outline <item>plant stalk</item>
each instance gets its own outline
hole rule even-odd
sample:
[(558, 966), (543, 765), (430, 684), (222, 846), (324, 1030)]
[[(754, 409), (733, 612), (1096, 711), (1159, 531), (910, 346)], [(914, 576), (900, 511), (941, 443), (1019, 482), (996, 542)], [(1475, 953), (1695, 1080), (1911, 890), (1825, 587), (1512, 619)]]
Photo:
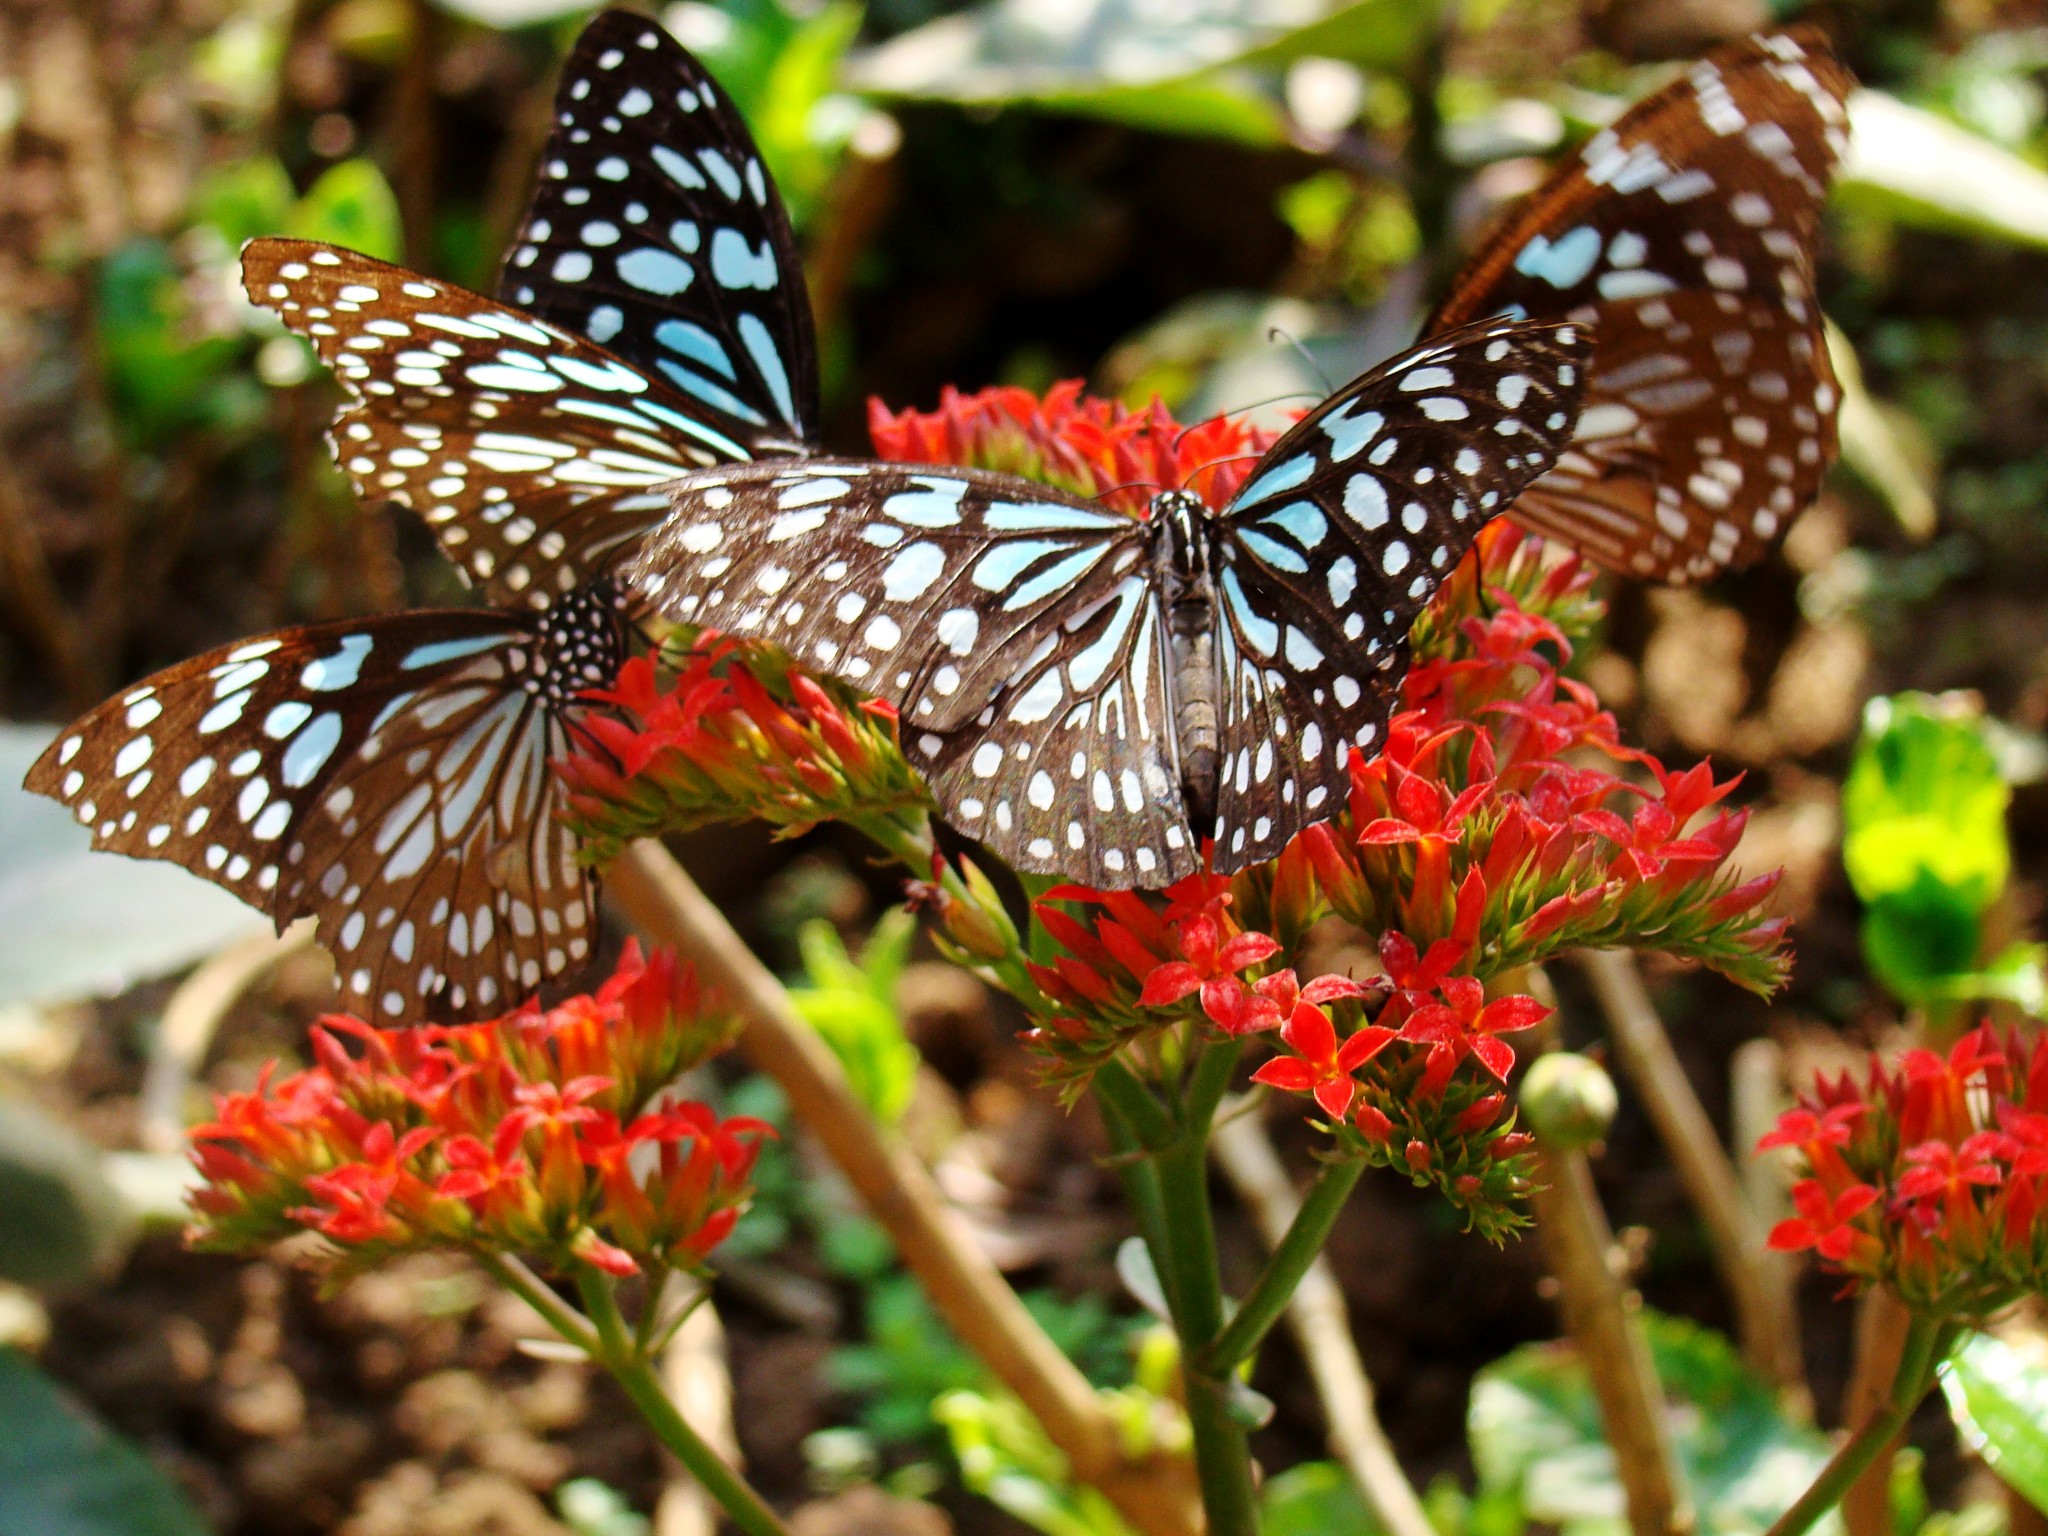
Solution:
[(1766, 1536), (1800, 1536), (1840, 1501), (1852, 1484), (1901, 1431), (1932, 1383), (1934, 1371), (1955, 1340), (1956, 1328), (1916, 1314), (1909, 1325), (1904, 1348), (1888, 1399), (1843, 1443), (1815, 1481), (1773, 1525)]
[(619, 1312), (610, 1282), (589, 1267), (579, 1268), (577, 1286), (600, 1343), (592, 1357), (610, 1373), (633, 1402), (654, 1433), (747, 1536), (789, 1536), (786, 1528), (762, 1498), (690, 1427), (666, 1391), (652, 1359), (638, 1348), (634, 1335)]
[(1200, 1364), (1223, 1326), (1223, 1299), (1207, 1180), (1207, 1147), (1211, 1121), (1239, 1052), (1233, 1046), (1208, 1048), (1197, 1058), (1181, 1108), (1179, 1137), (1155, 1155), (1164, 1226), (1168, 1293), (1176, 1308), (1175, 1322), (1181, 1345), (1183, 1382), (1208, 1536), (1258, 1536), (1258, 1515), (1247, 1434), (1230, 1409), (1228, 1376), (1211, 1373)]
[(1362, 1157), (1327, 1161), (1311, 1185), (1285, 1235), (1274, 1248), (1262, 1274), (1202, 1358), (1202, 1368), (1219, 1376), (1227, 1374), (1255, 1352), (1269, 1330), (1280, 1320), (1304, 1275), (1320, 1254), (1343, 1207), (1367, 1165)]

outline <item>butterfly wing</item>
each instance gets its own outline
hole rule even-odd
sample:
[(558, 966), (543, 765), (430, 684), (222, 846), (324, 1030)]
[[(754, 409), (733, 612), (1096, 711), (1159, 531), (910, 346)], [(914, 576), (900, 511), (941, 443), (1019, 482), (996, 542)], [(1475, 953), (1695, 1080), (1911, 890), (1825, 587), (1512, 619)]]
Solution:
[(1075, 876), (1092, 869), (1112, 884), (1193, 867), (1173, 744), (1164, 626), (1147, 563), (1147, 524), (1026, 480), (982, 471), (829, 460), (730, 467), (691, 475), (672, 488), (674, 512), (645, 542), (628, 579), (665, 617), (771, 641), (808, 668), (831, 674), (900, 708), (904, 752), (926, 777), (947, 817), (1022, 869)]
[(500, 603), (543, 609), (603, 573), (667, 506), (653, 488), (694, 467), (747, 457), (747, 449), (705, 411), (586, 340), (492, 300), (349, 251), (298, 240), (261, 239), (243, 252), (243, 281), (251, 301), (276, 309), (287, 325), (309, 340), (352, 397), (329, 434), (338, 461), (365, 502), (394, 499), (424, 517), (449, 557)]
[(726, 434), (756, 450), (774, 444), (797, 452), (816, 435), (819, 419), (816, 347), (802, 264), (784, 206), (742, 118), (702, 65), (653, 20), (612, 10), (587, 25), (565, 67), (555, 102), (556, 119), (532, 207), (508, 254), (500, 289), (535, 314), (604, 345), (689, 396)]
[(1813, 495), (1834, 452), (1837, 396), (1812, 287), (1821, 204), (1846, 141), (1849, 76), (1814, 29), (1800, 28), (1728, 44), (1595, 135), (1484, 242), (1425, 329), (1425, 335), (1492, 313), (1598, 318), (1599, 344), (1575, 450), (1516, 506), (1517, 519), (1571, 542), (1614, 567), (1669, 580), (1693, 580), (1756, 560)]
[(418, 612), (294, 628), (218, 649), (162, 671), (73, 723), (30, 770), (25, 787), (63, 802), (92, 830), (95, 847), (178, 863), (286, 922), (311, 914), (337, 962), (347, 1000), (370, 1016), (397, 1017), (424, 1003), (459, 1014), (483, 1011), (585, 959), (594, 920), (592, 888), (554, 814), (555, 781), (546, 764), (567, 747), (564, 691), (610, 677), (620, 641), (587, 613), (572, 640), (560, 623), (516, 612)]
[(1460, 328), (1382, 365), (1324, 402), (1276, 443), (1217, 521), (1214, 546), (1220, 735), (1214, 867), (1224, 873), (1276, 856), (1297, 831), (1334, 814), (1341, 804), (1350, 749), (1377, 755), (1406, 670), (1409, 627), (1486, 522), (1508, 508), (1527, 484), (1555, 465), (1573, 430), (1594, 341), (1586, 326), (1497, 320)]

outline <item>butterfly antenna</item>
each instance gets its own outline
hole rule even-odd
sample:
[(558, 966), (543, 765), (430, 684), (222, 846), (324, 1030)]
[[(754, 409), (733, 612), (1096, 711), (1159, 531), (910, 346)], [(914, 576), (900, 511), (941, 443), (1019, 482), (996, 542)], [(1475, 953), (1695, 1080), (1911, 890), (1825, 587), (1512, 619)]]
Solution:
[(1267, 338), (1269, 342), (1284, 341), (1302, 360), (1311, 374), (1321, 384), (1323, 396), (1336, 393), (1337, 386), (1328, 377), (1299, 337), (1279, 326), (1275, 326), (1268, 329)]

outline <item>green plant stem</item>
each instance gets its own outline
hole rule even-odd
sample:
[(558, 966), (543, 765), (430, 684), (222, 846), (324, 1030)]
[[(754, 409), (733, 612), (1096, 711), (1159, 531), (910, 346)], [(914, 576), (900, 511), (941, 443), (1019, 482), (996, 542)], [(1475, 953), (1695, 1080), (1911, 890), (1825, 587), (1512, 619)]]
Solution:
[(1957, 1328), (1917, 1315), (1912, 1320), (1888, 1400), (1843, 1443), (1815, 1481), (1773, 1525), (1766, 1536), (1801, 1536), (1835, 1505), (1867, 1467), (1899, 1433), (1932, 1384), (1934, 1372), (1955, 1340)]
[(1149, 1255), (1171, 1315), (1179, 1312), (1166, 1262), (1165, 1219), (1157, 1171), (1144, 1144), (1123, 1113), (1114, 1103), (1098, 1092), (1096, 1101), (1115, 1154), (1114, 1165)]
[(1176, 1136), (1174, 1120), (1145, 1085), (1120, 1060), (1113, 1058), (1100, 1065), (1092, 1079), (1093, 1090), (1106, 1111), (1119, 1117), (1144, 1152), (1156, 1153), (1170, 1144)]
[(1225, 1376), (1253, 1354), (1269, 1330), (1281, 1319), (1302, 1278), (1322, 1250), (1343, 1207), (1367, 1165), (1362, 1157), (1327, 1161), (1309, 1189), (1282, 1241), (1273, 1250), (1264, 1270), (1227, 1325), (1204, 1354), (1201, 1366), (1213, 1375)]
[(1155, 1155), (1164, 1229), (1168, 1294), (1174, 1303), (1182, 1353), (1184, 1387), (1208, 1536), (1257, 1536), (1258, 1516), (1246, 1431), (1230, 1411), (1228, 1378), (1207, 1372), (1200, 1364), (1223, 1325), (1223, 1299), (1209, 1198), (1206, 1154), (1210, 1123), (1240, 1051), (1235, 1045), (1208, 1048), (1198, 1056), (1180, 1107), (1179, 1134)]
[(552, 1289), (515, 1256), (484, 1252), (476, 1255), (477, 1262), (506, 1288), (521, 1298), (565, 1340), (593, 1357), (601, 1342), (589, 1322), (555, 1294)]
[(591, 1356), (616, 1379), (656, 1435), (747, 1536), (788, 1536), (787, 1530), (767, 1504), (687, 1423), (669, 1396), (650, 1357), (638, 1348), (633, 1332), (620, 1313), (609, 1280), (586, 1266), (578, 1269), (578, 1290), (595, 1330), (598, 1346)]

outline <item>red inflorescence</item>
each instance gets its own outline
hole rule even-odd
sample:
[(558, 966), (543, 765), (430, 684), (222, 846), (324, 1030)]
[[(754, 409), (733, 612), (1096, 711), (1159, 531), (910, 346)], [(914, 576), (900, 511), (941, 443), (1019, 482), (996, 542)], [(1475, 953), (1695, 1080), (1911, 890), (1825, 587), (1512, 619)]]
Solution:
[(1759, 1143), (1759, 1150), (1795, 1148), (1804, 1169), (1792, 1192), (1795, 1215), (1773, 1229), (1770, 1246), (1785, 1251), (1813, 1250), (1825, 1266), (1857, 1286), (1884, 1283), (1916, 1312), (1968, 1320), (1982, 1317), (2024, 1295), (2048, 1293), (2048, 1039), (2000, 1038), (1986, 1026), (1964, 1037), (1945, 1055), (1916, 1048), (1889, 1065), (1873, 1054), (1861, 1085), (1848, 1074), (1825, 1079)]
[(879, 456), (893, 461), (979, 467), (1023, 475), (1142, 515), (1156, 492), (1185, 488), (1217, 506), (1230, 499), (1278, 434), (1226, 416), (1182, 427), (1157, 399), (1141, 410), (1082, 394), (1083, 383), (1072, 379), (1053, 386), (1042, 398), (1023, 388), (999, 387), (966, 394), (947, 387), (936, 411), (891, 413), (878, 399), (869, 401), (869, 431)]
[[(1049, 945), (1029, 958), (988, 877), (959, 860), (924, 890), (943, 931), (964, 955), (1003, 967), (1035, 1018), (1030, 1037), (1071, 1090), (1111, 1056), (1205, 1038), (1270, 1042), (1278, 1053), (1258, 1081), (1311, 1096), (1343, 1143), (1441, 1188), (1483, 1223), (1526, 1173), (1526, 1144), (1499, 1089), (1516, 1056), (1506, 1038), (1545, 1014), (1517, 983), (1523, 969), (1567, 948), (1626, 946), (1701, 962), (1760, 992), (1785, 973), (1784, 923), (1765, 914), (1775, 877), (1742, 881), (1728, 868), (1745, 816), (1722, 805), (1736, 784), (1701, 765), (1677, 772), (1620, 742), (1614, 719), (1567, 669), (1574, 644), (1599, 618), (1590, 569), (1504, 523), (1493, 524), (1413, 629), (1413, 660), (1380, 756), (1353, 760), (1343, 814), (1302, 834), (1276, 861), (1231, 878), (1195, 877), (1156, 897), (1062, 886), (1033, 905)], [(671, 686), (635, 663), (609, 698), (623, 718), (593, 726), (594, 752), (566, 766), (575, 813), (594, 846), (715, 816), (765, 816), (787, 826), (920, 809), (916, 785), (885, 727), (795, 674), (770, 668), (765, 689), (740, 682), (763, 658), (701, 641)], [(1158, 488), (1187, 488), (1220, 507), (1273, 436), (1226, 419), (1182, 429), (1157, 402), (1141, 412), (1082, 396), (1071, 383), (1040, 397), (1016, 388), (946, 395), (933, 413), (869, 409), (877, 451), (894, 459), (1017, 471), (1139, 512)], [(1334, 915), (1373, 937), (1384, 975), (1298, 977), (1309, 928)]]
[(663, 1098), (665, 1086), (731, 1040), (733, 1017), (705, 1000), (691, 971), (662, 950), (647, 958), (630, 942), (615, 972), (598, 991), (545, 1011), (532, 1002), (496, 1020), (464, 1026), (378, 1030), (350, 1017), (329, 1016), (311, 1031), (317, 1065), (276, 1081), (267, 1067), (253, 1090), (220, 1098), (214, 1120), (192, 1132), (193, 1154), (205, 1182), (193, 1196), (193, 1239), (201, 1245), (242, 1250), (308, 1230), (325, 1237), (344, 1266), (398, 1251), (450, 1247), (527, 1257), (558, 1271), (579, 1260), (616, 1275), (656, 1268), (696, 1268), (732, 1228), (749, 1201), (751, 1169), (768, 1126), (746, 1118), (720, 1119), (703, 1105)]

